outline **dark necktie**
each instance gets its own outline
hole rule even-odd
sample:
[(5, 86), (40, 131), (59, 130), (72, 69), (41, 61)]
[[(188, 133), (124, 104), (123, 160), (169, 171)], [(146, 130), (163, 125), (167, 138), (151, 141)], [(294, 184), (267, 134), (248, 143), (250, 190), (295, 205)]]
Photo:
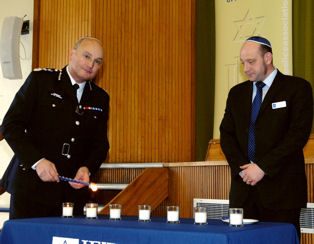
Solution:
[(79, 89), (79, 85), (78, 84), (74, 84), (73, 87), (74, 93), (77, 99), (77, 90)]
[(255, 162), (255, 122), (261, 106), (262, 100), (262, 89), (265, 85), (266, 84), (260, 81), (256, 83), (256, 85), (257, 89), (255, 98), (254, 99), (252, 105), (251, 116), (251, 120), (249, 129), (248, 144), (248, 153), (249, 159), (251, 162)]

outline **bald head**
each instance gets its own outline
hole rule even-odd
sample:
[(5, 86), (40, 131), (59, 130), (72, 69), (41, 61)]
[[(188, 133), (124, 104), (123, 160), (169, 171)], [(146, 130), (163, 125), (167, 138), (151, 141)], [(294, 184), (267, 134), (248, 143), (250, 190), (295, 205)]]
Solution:
[(73, 48), (74, 49), (78, 49), (78, 48), (83, 41), (86, 40), (93, 40), (98, 42), (100, 46), (103, 46), (101, 41), (98, 39), (94, 37), (93, 37), (85, 36), (87, 37), (83, 37), (78, 40), (75, 44)]

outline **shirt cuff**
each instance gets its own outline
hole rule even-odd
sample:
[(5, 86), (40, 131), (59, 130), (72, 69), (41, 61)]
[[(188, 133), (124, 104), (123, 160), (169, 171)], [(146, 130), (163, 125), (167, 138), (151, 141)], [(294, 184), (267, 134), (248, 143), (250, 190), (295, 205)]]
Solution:
[(34, 164), (33, 164), (31, 168), (34, 170), (36, 170), (36, 166), (38, 165), (39, 161), (43, 159), (43, 158), (39, 160)]

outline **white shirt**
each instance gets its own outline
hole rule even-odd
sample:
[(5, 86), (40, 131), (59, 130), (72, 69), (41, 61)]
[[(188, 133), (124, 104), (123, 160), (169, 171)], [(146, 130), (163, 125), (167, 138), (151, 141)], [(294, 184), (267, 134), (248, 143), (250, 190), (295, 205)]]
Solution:
[[(263, 83), (265, 83), (265, 85), (262, 89), (263, 92), (262, 97), (262, 101), (263, 101), (269, 89), (273, 82), (276, 75), (277, 75), (277, 71), (278, 73), (276, 66), (274, 70), (264, 81), (263, 79)], [(256, 82), (254, 82), (253, 86), (252, 103), (255, 97), (257, 88), (256, 87)]]
[(71, 75), (69, 71), (68, 72), (68, 67), (67, 65), (66, 70), (70, 78), (72, 85), (76, 84), (80, 86), (79, 87), (77, 90), (77, 97), (79, 104), (83, 93), (86, 82), (86, 81), (81, 83), (77, 83)]

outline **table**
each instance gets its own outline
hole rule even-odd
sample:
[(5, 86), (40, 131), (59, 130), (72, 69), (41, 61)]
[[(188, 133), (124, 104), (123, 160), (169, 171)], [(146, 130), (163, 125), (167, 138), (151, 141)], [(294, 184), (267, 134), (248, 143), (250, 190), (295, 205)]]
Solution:
[(238, 243), (271, 244), (297, 244), (299, 243), (296, 231), (293, 225), (284, 223), (271, 223), (261, 222), (254, 224), (244, 226), (239, 228), (231, 227), (219, 220), (208, 220), (208, 225), (202, 226), (194, 225), (192, 219), (180, 219), (180, 224), (170, 224), (166, 223), (164, 218), (152, 218), (152, 222), (146, 223), (138, 222), (136, 217), (125, 217), (120, 221), (110, 221), (107, 216), (102, 216), (97, 219), (88, 219), (76, 217), (67, 219), (62, 217), (10, 220), (5, 223), (0, 236), (0, 244), (10, 244), (21, 243), (42, 244), (48, 243), (57, 244), (96, 244), (129, 243), (169, 243), (173, 244), (180, 243), (195, 243), (199, 244), (203, 243), (232, 244)]

